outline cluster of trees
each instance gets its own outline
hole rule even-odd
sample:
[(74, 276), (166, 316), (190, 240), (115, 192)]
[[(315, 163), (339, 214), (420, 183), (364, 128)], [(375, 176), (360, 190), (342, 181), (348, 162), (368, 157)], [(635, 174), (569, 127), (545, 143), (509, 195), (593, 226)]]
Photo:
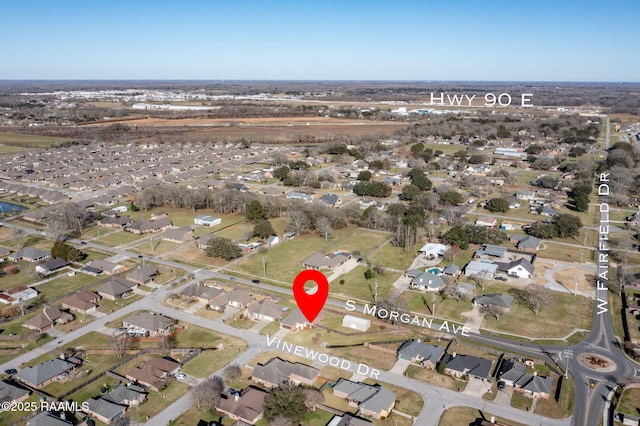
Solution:
[(354, 187), (353, 192), (357, 195), (361, 196), (382, 197), (388, 197), (391, 193), (391, 187), (385, 183), (376, 181), (371, 182), (367, 181), (359, 181)]
[(242, 256), (242, 252), (238, 246), (233, 240), (226, 238), (221, 237), (217, 237), (210, 240), (205, 251), (208, 257), (216, 257), (224, 259), (228, 261), (238, 258)]
[(632, 197), (637, 199), (640, 194), (640, 146), (631, 144), (627, 142), (617, 142), (608, 150), (606, 161), (599, 171), (609, 173), (609, 182), (610, 192), (609, 201), (618, 205), (628, 205)]
[(300, 424), (309, 412), (315, 411), (316, 406), (324, 402), (324, 398), (321, 392), (315, 388), (305, 387), (288, 382), (272, 389), (266, 397), (264, 404), (264, 417), (268, 420), (270, 425), (285, 426), (294, 426)]
[(449, 244), (458, 246), (463, 249), (468, 249), (469, 243), (476, 244), (482, 244), (486, 243), (491, 244), (499, 244), (506, 240), (507, 236), (503, 231), (482, 226), (470, 225), (463, 226), (455, 225), (450, 228), (442, 237), (442, 240)]
[(57, 258), (66, 260), (70, 262), (79, 262), (85, 259), (87, 255), (81, 251), (59, 240), (56, 240), (51, 250), (51, 255), (53, 258)]
[(506, 199), (502, 198), (494, 198), (487, 201), (485, 208), (493, 213), (501, 213), (508, 212), (510, 203)]
[(566, 238), (578, 236), (583, 225), (580, 218), (577, 216), (569, 214), (560, 214), (553, 217), (553, 219), (549, 222), (536, 221), (525, 231), (530, 235), (534, 236), (541, 239)]

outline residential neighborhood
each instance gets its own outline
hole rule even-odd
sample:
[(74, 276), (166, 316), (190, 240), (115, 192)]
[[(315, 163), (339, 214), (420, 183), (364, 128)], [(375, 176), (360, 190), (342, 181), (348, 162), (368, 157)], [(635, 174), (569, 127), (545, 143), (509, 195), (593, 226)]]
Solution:
[[(357, 120), (361, 128), (378, 123), (387, 133), (306, 139), (301, 132), (294, 143), (247, 136), (227, 139), (207, 134), (219, 128), (243, 134), (261, 122), (218, 124), (205, 114), (221, 114), (220, 110), (174, 110), (147, 108), (141, 117), (125, 104), (174, 98), (177, 93), (144, 91), (132, 93), (64, 91), (32, 96), (66, 112), (61, 99), (72, 99), (82, 105), (118, 102), (123, 122), (100, 117), (90, 122), (58, 127), (108, 133), (110, 141), (92, 139), (0, 154), (0, 303), (0, 358), (3, 372), (0, 393), (6, 402), (75, 401), (79, 409), (65, 414), (53, 409), (29, 413), (0, 412), (0, 424), (13, 424), (274, 424), (282, 415), (294, 424), (329, 425), (431, 425), (465, 410), (465, 416), (483, 415), (482, 424), (535, 424), (566, 425), (591, 413), (586, 408), (609, 402), (611, 416), (632, 423), (636, 357), (640, 357), (637, 213), (637, 195), (629, 186), (626, 196), (603, 198), (604, 185), (620, 185), (640, 158), (629, 134), (615, 130), (610, 117), (594, 106), (564, 112), (552, 107), (527, 110), (471, 108), (457, 112), (416, 103), (413, 109), (375, 95), (369, 105), (355, 97), (340, 107), (317, 104), (338, 95), (280, 95), (219, 98), (191, 95), (197, 102), (227, 102), (234, 109), (247, 100), (246, 114), (263, 105), (268, 123), (294, 132), (328, 120)], [(292, 292), (292, 282), (304, 270), (320, 271), (327, 279), (330, 293), (318, 315), (310, 318)], [(305, 104), (290, 123), (277, 115), (277, 104), (292, 112), (291, 101)], [(595, 319), (608, 315), (616, 338), (594, 340), (611, 332)], [(3, 114), (0, 125), (20, 134)], [(310, 298), (316, 286), (307, 281), (305, 289)], [(629, 380), (614, 387), (611, 376)], [(196, 126), (207, 137), (189, 134)], [(621, 341), (615, 348), (598, 342)], [(616, 179), (600, 180), (609, 171)], [(150, 136), (137, 138), (144, 127)], [(619, 162), (609, 168), (607, 157)]]

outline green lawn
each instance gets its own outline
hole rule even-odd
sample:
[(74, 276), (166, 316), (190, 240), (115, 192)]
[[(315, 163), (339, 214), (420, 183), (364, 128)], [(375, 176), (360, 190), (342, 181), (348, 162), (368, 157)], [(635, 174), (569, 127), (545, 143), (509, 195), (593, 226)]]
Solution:
[(282, 242), (264, 253), (260, 253), (241, 259), (234, 267), (243, 272), (256, 276), (263, 277), (263, 258), (266, 265), (267, 278), (287, 283), (291, 283), (297, 274), (303, 269), (300, 263), (316, 252), (328, 252), (328, 246), (332, 246), (338, 240), (354, 228), (346, 228), (334, 231), (328, 242), (318, 236), (312, 235), (299, 236), (292, 240)]
[(386, 233), (375, 232), (362, 229), (358, 229), (347, 238), (333, 244), (325, 251), (347, 251), (353, 253), (361, 253), (357, 256), (360, 257), (367, 258), (372, 251), (378, 246), (389, 240), (390, 236)]
[[(555, 338), (564, 337), (576, 328), (590, 329), (591, 325), (593, 306), (593, 300), (580, 296), (576, 296), (566, 293), (552, 292), (554, 301), (552, 306), (540, 309), (539, 315), (535, 315), (531, 309), (515, 301), (511, 311), (502, 315), (498, 321), (493, 317), (485, 316), (482, 327), (491, 330), (528, 336), (535, 338), (544, 338), (551, 337)], [(477, 289), (477, 294), (508, 293), (511, 288), (506, 285), (492, 282), (486, 286), (484, 291)]]
[[(488, 412), (482, 412), (473, 408), (463, 407), (453, 407), (445, 411), (439, 422), (439, 426), (468, 426), (475, 425), (477, 419), (489, 419), (493, 416)], [(496, 417), (496, 421), (502, 424), (506, 424), (516, 426), (524, 426), (522, 424)]]
[(143, 238), (147, 237), (146, 235), (142, 235), (134, 234), (130, 232), (122, 231), (117, 231), (119, 232), (112, 233), (99, 237), (99, 241), (107, 245), (112, 246), (117, 246), (130, 243), (141, 240)]
[(74, 292), (99, 281), (104, 278), (84, 274), (82, 273), (77, 273), (73, 276), (68, 276), (66, 273), (58, 275), (56, 279), (41, 285), (37, 286), (37, 290), (43, 294), (50, 301), (52, 301)]
[(640, 415), (640, 388), (627, 388), (623, 393), (620, 400), (618, 407), (618, 411), (635, 416)]
[(52, 137), (24, 134), (4, 132), (0, 132), (0, 153), (15, 152), (28, 150), (30, 148), (48, 148), (55, 144), (63, 142), (66, 139)]
[(407, 251), (401, 247), (394, 247), (389, 240), (381, 248), (370, 256), (367, 260), (376, 265), (380, 265), (399, 270), (407, 270), (410, 266), (418, 254), (417, 250), (423, 245), (416, 245)]
[(466, 383), (462, 381), (454, 379), (453, 377), (438, 373), (434, 370), (429, 370), (413, 364), (406, 369), (406, 375), (411, 378), (437, 386), (456, 391), (462, 390), (466, 387)]
[[(467, 319), (460, 314), (464, 312), (472, 311), (473, 306), (470, 300), (465, 300), (457, 301), (453, 299), (444, 299), (439, 295), (435, 295), (435, 311), (434, 316), (459, 322), (464, 324)], [(431, 315), (432, 304), (434, 295), (431, 293), (408, 290), (403, 293), (402, 297), (406, 302), (410, 310), (427, 315)]]
[[(383, 276), (375, 275), (374, 279), (367, 281), (364, 276), (364, 272), (368, 269), (364, 266), (358, 266), (346, 274), (341, 275), (338, 279), (334, 280), (330, 285), (332, 294), (340, 294), (345, 296), (367, 301), (374, 301), (375, 283), (377, 279), (377, 288), (378, 300), (382, 300), (388, 297), (392, 293), (393, 284), (401, 275), (401, 273), (387, 271)], [(344, 284), (340, 284), (341, 280), (344, 280)]]
[(382, 382), (372, 379), (366, 379), (364, 383), (372, 385), (378, 383), (396, 394), (396, 404), (394, 409), (413, 416), (418, 416), (424, 404), (423, 398), (418, 394), (408, 389), (402, 388), (388, 383)]
[(156, 392), (152, 391), (148, 394), (147, 399), (142, 405), (130, 413), (130, 418), (137, 422), (145, 422), (148, 417), (153, 417), (173, 402), (183, 396), (188, 390), (187, 384), (176, 380), (172, 380), (167, 387), (160, 392)]
[[(343, 335), (331, 332), (333, 331), (318, 328), (311, 330), (307, 330), (301, 331), (287, 335), (284, 340), (293, 343), (325, 353), (352, 359), (377, 368), (390, 369), (395, 364), (396, 358), (395, 354), (390, 354), (366, 348), (360, 344), (364, 342), (379, 341), (391, 341), (409, 339), (415, 336), (413, 333), (403, 331), (394, 333), (373, 333), (376, 331), (383, 331), (380, 326), (372, 326), (368, 333)], [(321, 348), (318, 344), (314, 344), (314, 337), (319, 342), (326, 342), (330, 345), (351, 345), (346, 347)], [(346, 329), (340, 327), (341, 332)]]
[[(0, 411), (0, 424), (4, 425), (21, 424), (25, 424), (20, 421), (19, 423), (20, 419), (32, 413), (25, 411), (19, 411)], [(24, 404), (36, 403), (39, 408), (40, 402), (40, 396), (32, 393), (23, 403)], [(0, 145), (0, 154), (2, 148)]]
[[(77, 386), (81, 383), (94, 377), (100, 373), (109, 369), (121, 360), (115, 355), (97, 355), (87, 355), (83, 356), (83, 363), (82, 367), (83, 374), (79, 377), (65, 383), (53, 382), (43, 387), (42, 390), (52, 395), (57, 396), (61, 395)], [(52, 351), (47, 359), (52, 359), (59, 355), (59, 350), (57, 351)]]
[[(555, 396), (558, 384), (558, 377), (554, 375), (554, 384), (551, 391), (550, 398), (546, 400), (539, 400), (536, 406), (535, 413), (547, 417), (559, 419), (571, 416), (575, 397), (575, 390), (572, 376), (568, 379), (563, 379), (563, 382), (558, 403), (555, 401), (554, 396)], [(640, 394), (639, 392), (636, 396), (640, 398)]]

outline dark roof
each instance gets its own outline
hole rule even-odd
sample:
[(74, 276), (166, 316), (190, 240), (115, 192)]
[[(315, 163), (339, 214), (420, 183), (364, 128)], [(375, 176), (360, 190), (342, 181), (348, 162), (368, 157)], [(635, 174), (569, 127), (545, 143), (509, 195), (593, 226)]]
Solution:
[(444, 352), (444, 349), (413, 340), (404, 342), (398, 350), (398, 353), (404, 356), (414, 358), (419, 357), (426, 361), (430, 361), (434, 364), (438, 361)]
[(452, 275), (460, 271), (460, 267), (458, 265), (454, 264), (449, 264), (444, 268), (443, 273), (448, 275)]
[(354, 382), (340, 377), (333, 389), (348, 395), (349, 399), (359, 403), (359, 407), (370, 411), (379, 413), (384, 410), (389, 410), (395, 401), (395, 394), (387, 389), (379, 385), (369, 385), (364, 383)]
[(520, 387), (531, 392), (536, 392), (550, 394), (553, 383), (553, 379), (548, 376), (541, 376), (528, 374), (524, 374), (515, 384)]
[(75, 367), (75, 365), (62, 359), (54, 358), (54, 359), (46, 361), (31, 367), (28, 367), (19, 371), (15, 376), (27, 383), (38, 386), (46, 381), (51, 379)]
[(277, 357), (271, 359), (264, 364), (259, 364), (255, 366), (252, 372), (252, 377), (277, 385), (287, 382), (291, 377), (293, 375), (299, 376), (311, 381), (313, 381), (321, 371), (316, 368), (299, 363), (290, 362)]
[(118, 414), (123, 412), (123, 410), (126, 410), (126, 406), (118, 404), (102, 398), (97, 399), (93, 398), (86, 401), (89, 406), (88, 410), (99, 415), (108, 419), (114, 419)]
[(519, 248), (533, 248), (537, 249), (540, 246), (541, 240), (536, 237), (528, 235), (519, 239), (517, 246)]
[(446, 365), (446, 368), (463, 373), (463, 374), (467, 373), (476, 377), (485, 379), (489, 377), (491, 369), (492, 363), (491, 361), (481, 358), (469, 355), (461, 355), (453, 356), (447, 354), (443, 360)]
[(328, 204), (333, 205), (337, 204), (339, 202), (340, 198), (338, 195), (334, 194), (324, 194), (320, 199), (324, 202)]
[(44, 269), (50, 271), (54, 271), (69, 265), (69, 264), (66, 260), (57, 258), (50, 261), (46, 262), (41, 265), (40, 266)]
[(487, 255), (490, 256), (499, 257), (503, 257), (507, 251), (506, 247), (499, 246), (487, 244), (482, 245), (482, 252)]
[(24, 388), (13, 383), (6, 381), (0, 381), (0, 402), (9, 402), (23, 397), (30, 394), (30, 390)]
[(510, 295), (498, 294), (489, 294), (476, 297), (473, 302), (481, 305), (490, 306), (496, 306), (504, 308), (511, 308), (513, 303), (514, 297)]

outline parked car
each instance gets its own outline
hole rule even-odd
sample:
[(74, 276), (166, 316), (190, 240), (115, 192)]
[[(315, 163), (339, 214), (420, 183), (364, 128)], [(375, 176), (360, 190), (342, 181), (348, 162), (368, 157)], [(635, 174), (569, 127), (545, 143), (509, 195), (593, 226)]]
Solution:
[(229, 276), (229, 280), (233, 281), (237, 281), (237, 278), (232, 276)]
[(181, 380), (182, 380), (186, 379), (186, 375), (183, 373), (179, 373), (175, 375), (176, 379)]
[(509, 280), (505, 277), (496, 277), (495, 279), (499, 281), (507, 282)]
[(501, 381), (499, 381), (497, 386), (498, 388), (498, 390), (503, 391), (505, 388), (505, 382)]
[(13, 375), (17, 374), (17, 370), (15, 369), (9, 369), (5, 370), (5, 373), (9, 375)]
[(259, 284), (261, 281), (258, 279), (253, 279), (251, 282), (255, 284)]

